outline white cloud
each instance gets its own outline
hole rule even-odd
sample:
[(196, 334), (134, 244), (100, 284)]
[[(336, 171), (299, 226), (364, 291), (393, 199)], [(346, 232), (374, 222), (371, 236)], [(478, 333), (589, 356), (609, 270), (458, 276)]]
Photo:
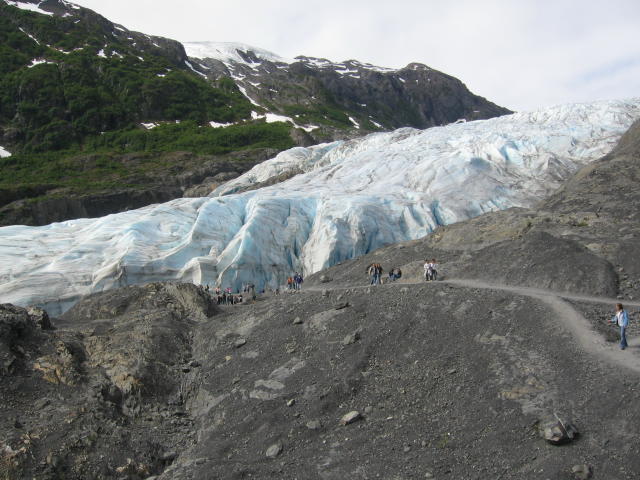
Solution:
[(457, 0), (449, 2), (430, 0), (353, 0), (346, 2), (331, 0), (285, 0), (268, 2), (252, 0), (238, 2), (198, 0), (169, 1), (161, 0), (78, 0), (78, 4), (86, 6), (131, 29), (182, 40), (240, 41), (273, 51), (287, 58), (302, 54), (340, 60), (353, 58), (383, 66), (401, 67), (415, 60), (459, 78), (474, 92), (502, 105), (519, 110), (536, 108), (547, 105), (605, 98), (618, 98), (640, 95), (637, 62), (640, 58), (640, 45), (637, 41), (637, 31), (640, 24), (640, 3), (635, 0), (482, 0)]

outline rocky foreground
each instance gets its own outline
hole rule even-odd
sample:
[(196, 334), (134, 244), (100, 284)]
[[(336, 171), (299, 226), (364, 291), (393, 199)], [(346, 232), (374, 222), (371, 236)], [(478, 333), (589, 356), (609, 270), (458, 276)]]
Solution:
[[(262, 297), (254, 304), (218, 307), (206, 293), (194, 285), (155, 283), (88, 296), (60, 318), (49, 321), (42, 311), (2, 305), (0, 317), (0, 478), (75, 479), (233, 479), (237, 478), (334, 479), (406, 479), (429, 478), (472, 479), (634, 479), (640, 470), (640, 351), (637, 296), (640, 292), (638, 166), (640, 159), (640, 125), (636, 124), (611, 154), (584, 169), (535, 210), (514, 209), (443, 228), (425, 239), (393, 245), (308, 278), (301, 293)], [(630, 349), (617, 350), (615, 329), (605, 324), (617, 299), (628, 305), (631, 319)], [(403, 269), (401, 282), (368, 288), (365, 267), (373, 261)], [(440, 259), (442, 282), (421, 283), (421, 264), (427, 256)]]

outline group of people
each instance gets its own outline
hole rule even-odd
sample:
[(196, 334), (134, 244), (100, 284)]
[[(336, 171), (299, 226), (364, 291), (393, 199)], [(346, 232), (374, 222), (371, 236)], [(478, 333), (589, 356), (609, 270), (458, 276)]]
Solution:
[(383, 269), (380, 263), (371, 263), (367, 268), (367, 273), (370, 277), (370, 285), (378, 285), (382, 283), (382, 277)]
[(437, 268), (438, 266), (435, 258), (430, 259), (432, 260), (426, 259), (424, 265), (424, 275), (425, 281), (436, 281), (438, 273)]
[[(380, 263), (371, 263), (367, 268), (366, 272), (369, 277), (370, 281), (370, 285), (378, 285), (383, 283), (383, 279), (382, 275), (384, 271)], [(402, 272), (400, 268), (395, 267), (390, 269), (388, 273), (388, 281), (393, 282), (397, 280), (402, 277)]]
[[(239, 292), (234, 294), (230, 286), (223, 289), (218, 286), (214, 289), (214, 294), (218, 305), (233, 305), (245, 302), (250, 298), (255, 301), (256, 299), (256, 291), (254, 283), (248, 283), (242, 285), (242, 293)], [(210, 293), (210, 288), (208, 284), (203, 288), (206, 293)]]
[(296, 291), (297, 291), (301, 290), (301, 286), (304, 280), (302, 275), (298, 272), (294, 272), (296, 273), (292, 276), (287, 277), (287, 290)]

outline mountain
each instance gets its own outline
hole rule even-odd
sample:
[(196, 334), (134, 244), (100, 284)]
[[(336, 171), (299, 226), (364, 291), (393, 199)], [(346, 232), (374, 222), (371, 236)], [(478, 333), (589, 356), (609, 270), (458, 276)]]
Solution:
[[(640, 122), (635, 122), (610, 153), (580, 168), (550, 196), (528, 209), (515, 208), (438, 228), (432, 235), (382, 248), (309, 276), (300, 293), (267, 294), (241, 305), (219, 305), (201, 288), (193, 284), (157, 283), (115, 289), (85, 297), (61, 317), (51, 319), (42, 311), (0, 304), (0, 473), (7, 479), (155, 478), (159, 480), (265, 478), (336, 479), (399, 478), (514, 479), (635, 479), (640, 468), (640, 392), (636, 387), (640, 372), (638, 307), (626, 283), (637, 284), (640, 257), (629, 252), (620, 268), (613, 258), (632, 244), (639, 231), (637, 186), (640, 157)], [(616, 301), (623, 301), (630, 315), (630, 349), (617, 348), (617, 327), (607, 324)], [(373, 262), (402, 268), (401, 280), (369, 288), (364, 269)], [(425, 283), (421, 278), (424, 256), (439, 256), (441, 281)], [(619, 108), (601, 109), (599, 119), (621, 118)], [(585, 106), (573, 108), (575, 117), (595, 113)], [(551, 144), (566, 140), (561, 134), (546, 140)], [(538, 111), (538, 122), (552, 115)], [(616, 280), (621, 289), (615, 299)]]
[(215, 80), (224, 77), (231, 77), (252, 103), (302, 126), (316, 138), (331, 140), (348, 136), (347, 132), (354, 129), (364, 131), (390, 130), (402, 127), (426, 128), (466, 120), (484, 119), (507, 114), (512, 112), (471, 93), (460, 80), (418, 63), (413, 63), (401, 69), (384, 68), (352, 60), (338, 63), (325, 59), (303, 56), (288, 60), (270, 52), (243, 44), (211, 42), (184, 43), (189, 57), (197, 57), (207, 77)]
[[(361, 136), (370, 131), (405, 126), (420, 127), (510, 113), (471, 93), (457, 80), (421, 66), (395, 71), (350, 62), (348, 72), (337, 64), (302, 58), (290, 64), (252, 47), (227, 46), (224, 54), (208, 59), (189, 58), (183, 45), (173, 40), (133, 32), (89, 10), (63, 0), (0, 0), (0, 224), (42, 225), (79, 217), (96, 217), (178, 197), (203, 194), (267, 158), (296, 145), (308, 146), (323, 141)], [(210, 57), (211, 43), (188, 50)], [(353, 72), (363, 70), (359, 80)]]
[[(4, 300), (19, 305), (40, 304), (54, 313), (65, 310), (84, 295), (121, 286), (163, 280), (176, 280), (240, 288), (243, 283), (254, 282), (259, 289), (280, 286), (295, 269), (310, 274), (391, 243), (420, 238), (441, 226), (511, 207), (531, 207), (551, 193), (575, 171), (609, 152), (627, 128), (640, 116), (640, 99), (561, 106), (538, 111), (421, 130), (406, 128), (350, 140), (288, 150), (220, 187), (208, 198), (182, 199), (92, 220), (82, 219), (37, 228), (18, 226), (1, 228), (0, 261), (9, 266), (1, 280), (0, 294)], [(474, 243), (479, 233), (474, 230), (458, 239)]]

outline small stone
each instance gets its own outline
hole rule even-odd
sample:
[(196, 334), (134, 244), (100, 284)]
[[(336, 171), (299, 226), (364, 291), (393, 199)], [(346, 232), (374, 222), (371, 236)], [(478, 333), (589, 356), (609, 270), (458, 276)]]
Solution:
[(51, 404), (51, 400), (47, 398), (44, 398), (37, 400), (34, 405), (34, 406), (37, 410), (41, 410), (45, 408)]
[(298, 325), (303, 323), (303, 321), (300, 317), (296, 317), (293, 321), (294, 326), (295, 325)]
[(331, 279), (328, 275), (322, 274), (319, 279), (320, 281), (320, 283), (327, 283), (331, 281)]
[(342, 344), (346, 346), (349, 345), (356, 343), (359, 339), (360, 337), (358, 332), (353, 332), (353, 333), (346, 335), (342, 341)]
[(591, 466), (584, 464), (582, 465), (576, 465), (572, 467), (572, 472), (576, 480), (587, 480), (593, 477), (593, 471)]
[(162, 461), (167, 462), (171, 462), (177, 458), (178, 454), (174, 451), (170, 451), (165, 453), (164, 453), (161, 458)]
[(455, 374), (457, 371), (458, 370), (454, 368), (449, 370), (448, 369), (448, 374)]
[(295, 399), (291, 399), (285, 404), (289, 407), (292, 407), (296, 403)]
[(191, 361), (189, 365), (192, 367), (197, 368), (201, 366), (201, 363), (197, 361)]
[(364, 411), (367, 415), (371, 414), (374, 410), (375, 409), (371, 406), (367, 406)]
[(306, 423), (306, 427), (311, 430), (318, 430), (321, 428), (321, 424), (320, 421), (316, 420), (311, 420)]
[(426, 472), (424, 477), (429, 479), (434, 478), (433, 474), (430, 472)]
[(322, 290), (322, 297), (328, 297), (329, 295), (329, 291), (327, 289), (323, 289), (325, 290)]
[(243, 346), (247, 343), (247, 340), (244, 338), (240, 338), (234, 342), (234, 346), (235, 348), (239, 348)]
[(282, 444), (278, 442), (278, 443), (272, 445), (266, 450), (265, 455), (269, 458), (275, 458), (281, 454), (283, 450), (283, 448)]
[(343, 416), (340, 421), (341, 426), (342, 425), (348, 425), (353, 423), (361, 419), (362, 418), (361, 414), (357, 411), (351, 411)]
[(407, 446), (404, 447), (403, 452), (405, 453), (409, 453), (411, 451), (411, 447), (407, 445)]
[(347, 302), (339, 302), (341, 303), (334, 304), (334, 309), (337, 310), (343, 309), (349, 307), (349, 303)]
[(182, 372), (187, 373), (188, 373), (192, 370), (188, 367), (183, 367), (182, 370)]

